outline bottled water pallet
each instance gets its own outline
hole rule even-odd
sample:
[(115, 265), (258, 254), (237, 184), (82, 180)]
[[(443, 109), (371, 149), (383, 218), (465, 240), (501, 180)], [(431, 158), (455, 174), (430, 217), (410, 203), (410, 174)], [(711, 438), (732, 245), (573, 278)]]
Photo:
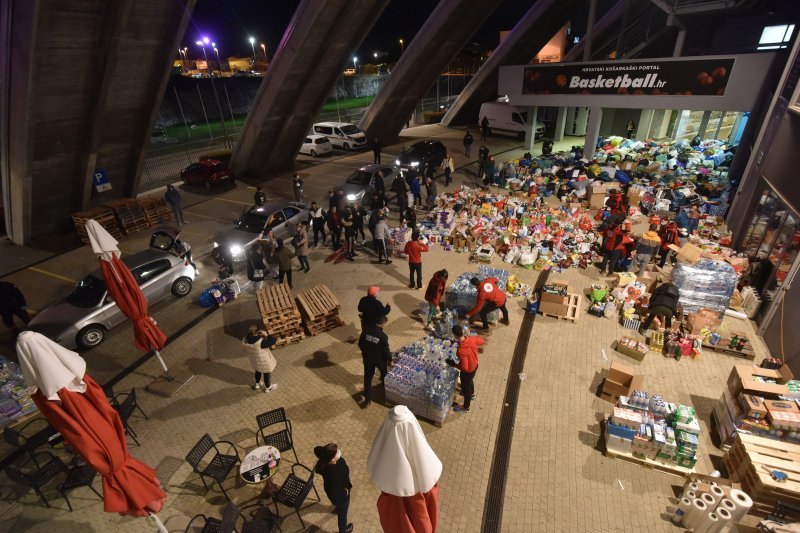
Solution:
[[(420, 399), (408, 397), (386, 388), (386, 403), (394, 405), (405, 405), (413, 413), (417, 416), (425, 419), (431, 422), (436, 426), (441, 428), (447, 415), (451, 411), (449, 407), (443, 410), (440, 410), (428, 405)], [(452, 397), (450, 403), (452, 404)]]
[(665, 464), (643, 456), (637, 456), (632, 453), (616, 451), (605, 448), (604, 453), (605, 456), (626, 461), (644, 467), (684, 478), (694, 473), (696, 468), (687, 468), (679, 466), (675, 464)]
[(567, 306), (567, 312), (565, 316), (540, 312), (542, 315), (558, 319), (568, 320), (576, 323), (580, 315), (581, 301), (581, 296), (573, 293), (568, 293), (569, 298)]

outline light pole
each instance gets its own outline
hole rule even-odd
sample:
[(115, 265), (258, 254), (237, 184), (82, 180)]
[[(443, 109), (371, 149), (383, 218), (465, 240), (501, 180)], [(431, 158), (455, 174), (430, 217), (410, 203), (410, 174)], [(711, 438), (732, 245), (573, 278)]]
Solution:
[[(214, 49), (216, 51), (215, 43), (212, 43), (208, 37), (203, 37), (202, 39), (197, 41), (196, 44), (202, 48), (204, 57), (206, 61), (207, 70), (209, 70), (209, 75), (211, 82), (212, 90), (214, 94), (218, 109), (220, 120), (222, 124), (226, 144), (230, 147), (230, 140), (228, 136), (228, 133), (218, 94), (216, 88), (213, 76), (211, 76), (206, 53), (205, 45), (210, 44)], [(199, 90), (199, 83), (198, 85), (198, 92)]]
[(358, 74), (357, 67), (357, 63), (358, 59), (355, 55), (353, 58), (353, 59), (355, 74)]
[[(354, 75), (353, 80), (354, 97), (358, 99), (357, 82), (356, 78)], [(356, 77), (358, 73), (357, 68), (357, 64), (358, 58), (354, 55), (353, 60), (355, 73)]]
[(213, 48), (217, 58), (218, 62), (218, 69), (220, 73), (220, 76), (222, 76), (221, 61), (218, 48), (215, 45), (214, 48)]
[(401, 47), (401, 55), (403, 54), (404, 48), (404, 41), (401, 37), (401, 39), (399, 39), (399, 43)]
[(196, 41), (196, 45), (200, 46), (203, 52), (203, 54), (206, 64), (206, 68), (209, 75), (210, 77), (210, 70), (208, 62), (206, 53), (205, 46), (208, 42), (208, 38), (204, 38), (201, 40)]
[(267, 62), (267, 54), (266, 47), (265, 43), (261, 43), (260, 46), (264, 55), (264, 60), (266, 64)]
[(252, 50), (253, 54), (253, 65), (255, 65), (256, 59), (256, 54), (254, 46), (255, 40), (255, 38), (251, 36), (248, 40), (251, 45)]

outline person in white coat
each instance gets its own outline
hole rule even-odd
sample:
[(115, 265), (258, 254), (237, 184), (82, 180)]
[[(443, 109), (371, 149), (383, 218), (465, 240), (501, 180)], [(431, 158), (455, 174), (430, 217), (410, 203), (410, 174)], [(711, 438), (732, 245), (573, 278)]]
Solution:
[(276, 360), (270, 349), (276, 343), (276, 339), (263, 330), (259, 330), (258, 325), (254, 324), (249, 327), (247, 335), (243, 338), (243, 342), (250, 351), (249, 354), (250, 362), (254, 372), (255, 382), (251, 389), (257, 391), (261, 391), (261, 383), (263, 378), (263, 390), (267, 393), (276, 389), (278, 385), (271, 382), (271, 374), (274, 370), (277, 364)]

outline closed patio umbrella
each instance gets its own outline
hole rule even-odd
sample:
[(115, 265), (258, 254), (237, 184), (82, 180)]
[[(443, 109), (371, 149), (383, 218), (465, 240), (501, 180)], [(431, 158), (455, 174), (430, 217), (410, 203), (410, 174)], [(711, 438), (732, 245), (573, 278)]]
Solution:
[(161, 531), (166, 531), (155, 513), (161, 511), (166, 498), (154, 469), (131, 456), (128, 452), (124, 429), (118, 414), (108, 401), (100, 386), (86, 373), (86, 362), (77, 353), (70, 351), (38, 333), (26, 331), (17, 336), (16, 347), (22, 372), (29, 386), (38, 387), (32, 398), (41, 413), (87, 463), (102, 476), (104, 511), (134, 516), (153, 515)]
[(372, 483), (382, 491), (377, 503), (381, 526), (385, 533), (436, 533), (438, 517), (438, 481), (442, 471), (442, 464), (428, 443), (417, 419), (406, 406), (399, 405), (391, 409), (373, 442), (368, 458), (367, 465)]

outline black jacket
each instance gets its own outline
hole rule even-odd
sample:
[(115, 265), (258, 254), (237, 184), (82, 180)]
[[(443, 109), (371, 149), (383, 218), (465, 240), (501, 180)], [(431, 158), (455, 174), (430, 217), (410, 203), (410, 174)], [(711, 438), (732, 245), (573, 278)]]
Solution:
[(334, 464), (326, 464), (318, 473), (322, 476), (324, 489), (325, 492), (332, 504), (339, 505), (345, 502), (349, 497), (349, 492), (352, 487), (349, 476), (349, 468), (344, 459), (340, 457)]
[(0, 308), (4, 313), (8, 312), (9, 313), (27, 306), (24, 296), (17, 286), (10, 282), (0, 281)]
[(390, 312), (390, 304), (384, 305), (375, 296), (365, 296), (360, 299), (358, 306), (358, 310), (362, 316), (363, 328), (376, 326), (379, 320)]
[(358, 344), (361, 349), (363, 360), (374, 363), (388, 363), (391, 359), (391, 353), (388, 341), (388, 337), (381, 327), (374, 326), (363, 329)]
[(654, 290), (648, 306), (649, 311), (656, 314), (668, 314), (664, 311), (669, 311), (671, 316), (675, 315), (677, 311), (679, 298), (679, 290), (673, 283), (664, 283)]

